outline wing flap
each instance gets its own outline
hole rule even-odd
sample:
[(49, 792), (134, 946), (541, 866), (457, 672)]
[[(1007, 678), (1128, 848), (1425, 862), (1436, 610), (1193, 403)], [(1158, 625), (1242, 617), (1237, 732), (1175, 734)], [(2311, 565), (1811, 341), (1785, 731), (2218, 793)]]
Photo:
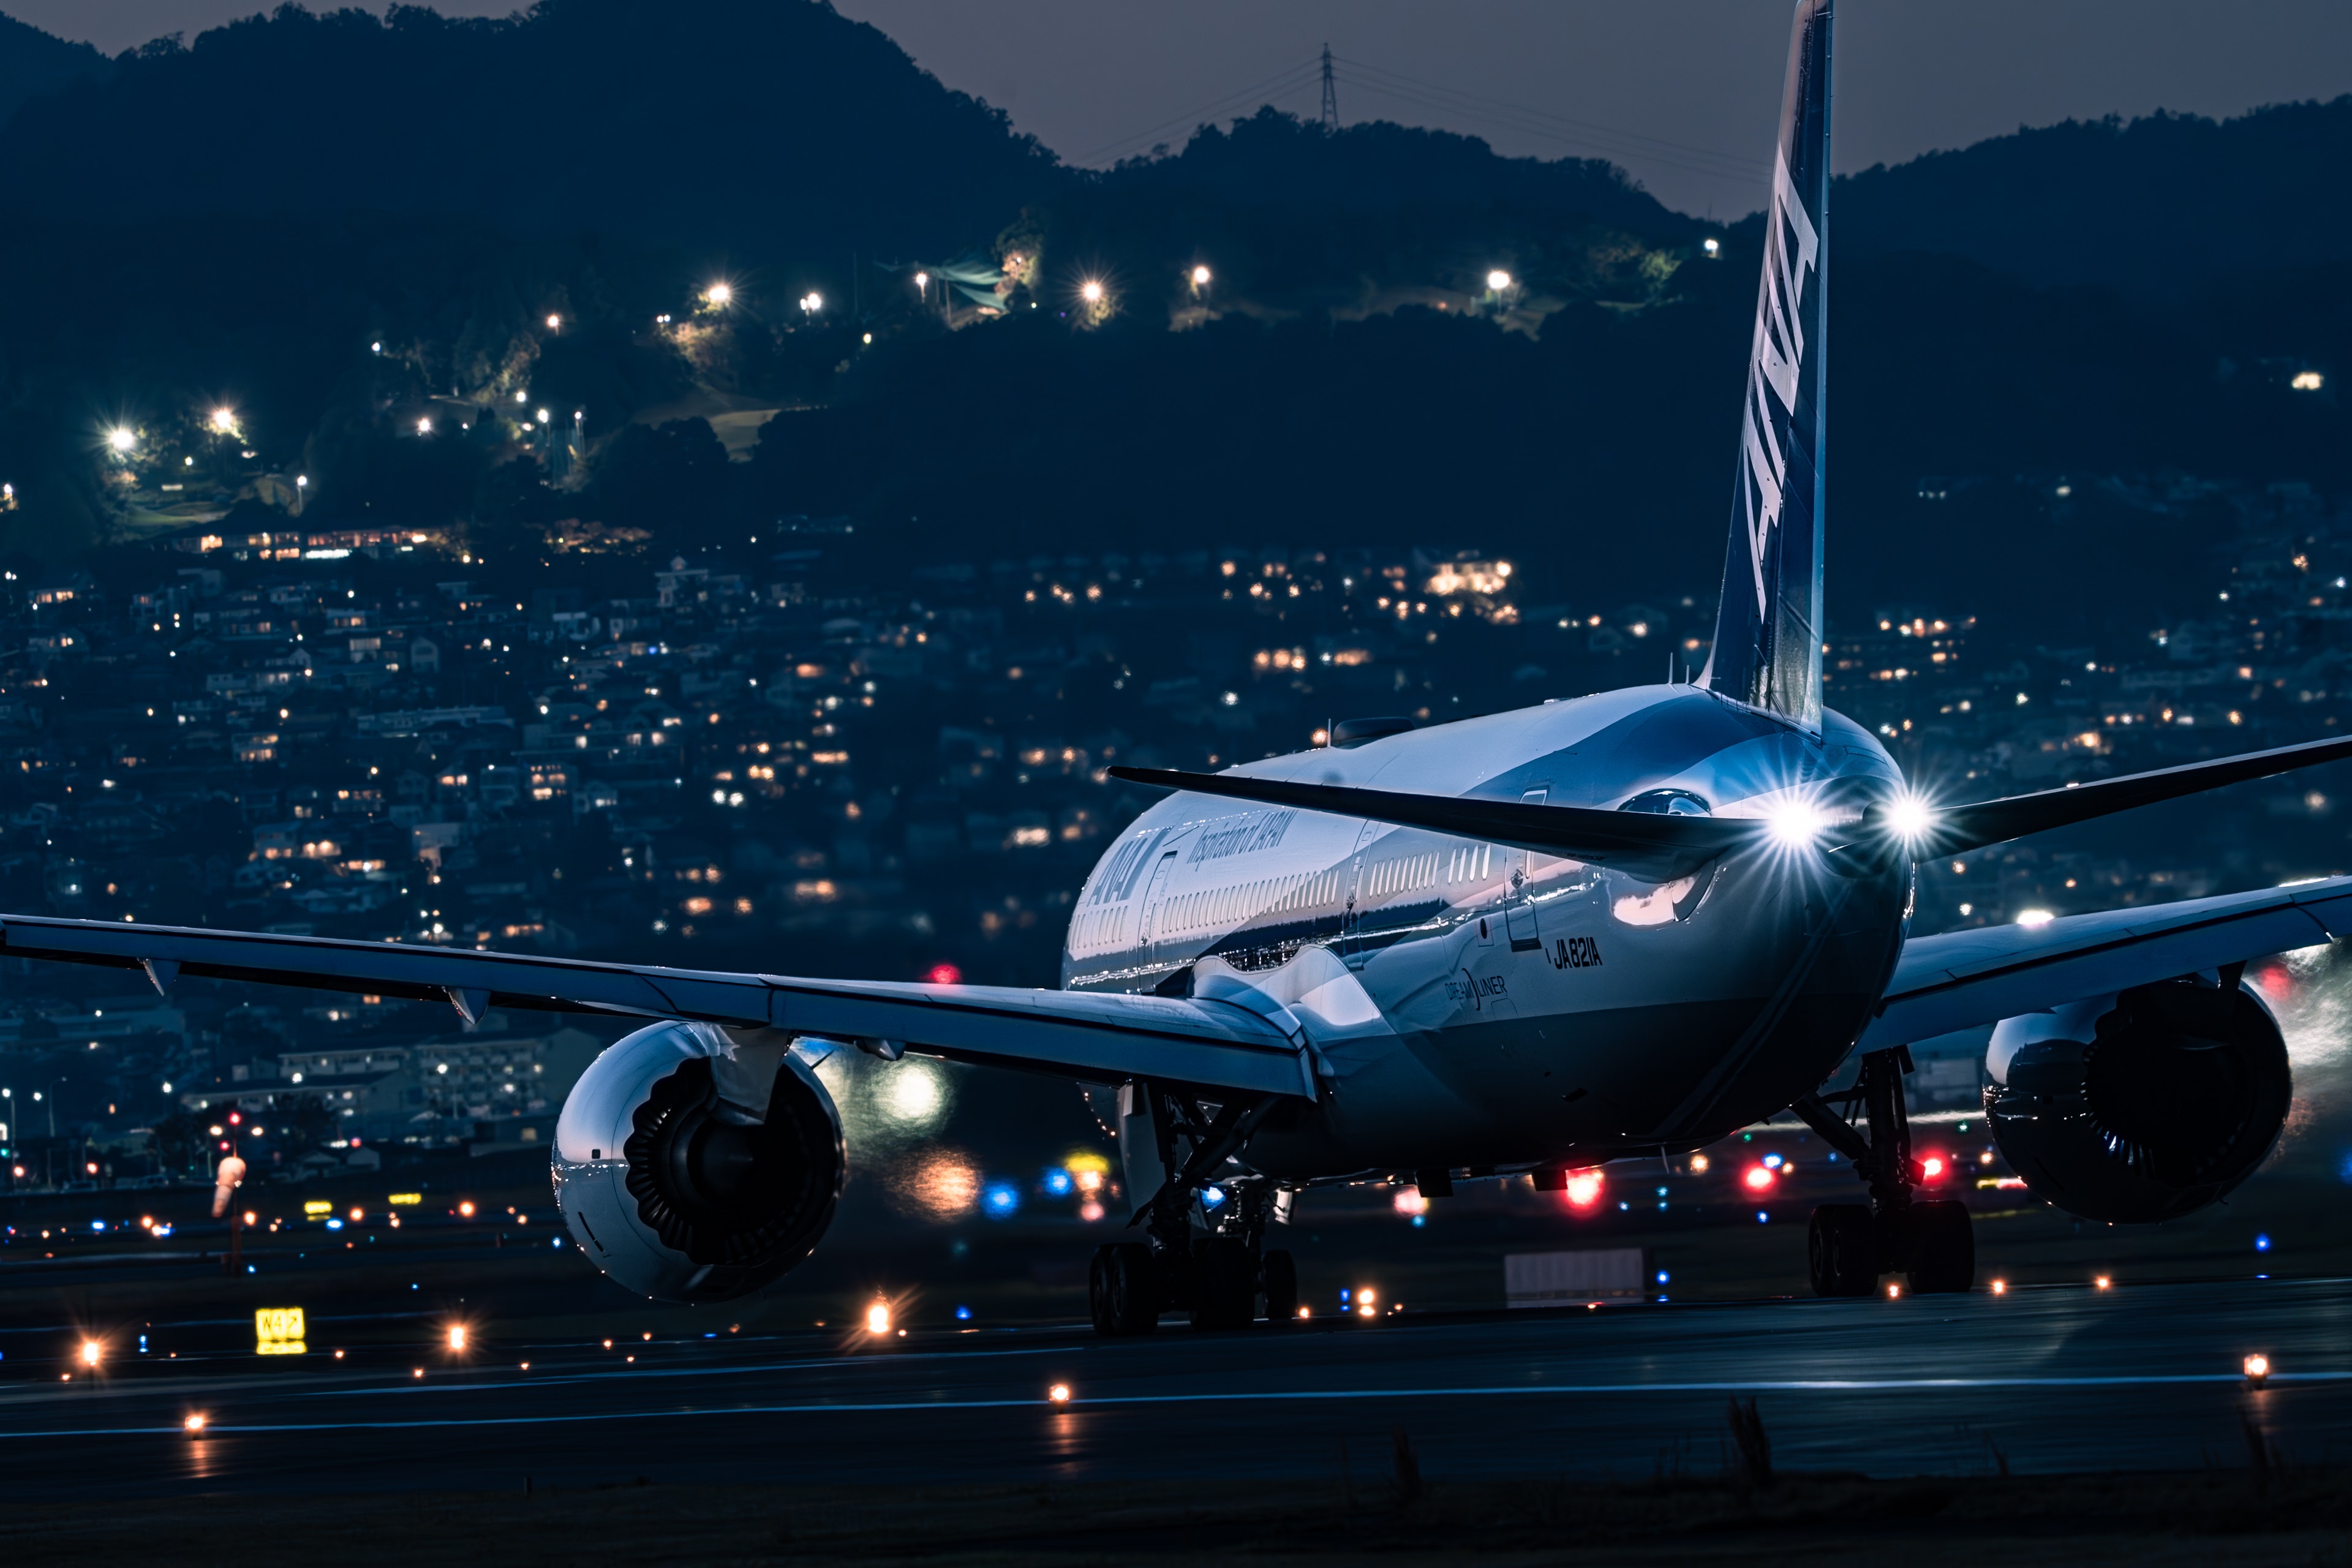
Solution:
[(1876, 1016), (1864, 1032), (1861, 1048), (1877, 1049), (2062, 1005), (2076, 999), (2320, 943), (2352, 931), (2352, 877), (2158, 906), (2064, 917), (2037, 927), (2000, 926), (1915, 938), (1906, 942)]

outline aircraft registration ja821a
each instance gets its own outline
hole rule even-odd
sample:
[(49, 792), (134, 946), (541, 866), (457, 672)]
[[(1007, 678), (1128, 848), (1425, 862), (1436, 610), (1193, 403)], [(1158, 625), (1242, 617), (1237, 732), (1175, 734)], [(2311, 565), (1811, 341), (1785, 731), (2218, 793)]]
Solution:
[(654, 1298), (709, 1302), (761, 1289), (810, 1255), (835, 1213), (847, 1163), (837, 1112), (811, 1064), (836, 1047), (1047, 1072), (1078, 1079), (1117, 1130), (1132, 1224), (1094, 1257), (1090, 1310), (1104, 1334), (1145, 1332), (1173, 1310), (1209, 1329), (1292, 1317), (1298, 1288), (1287, 1252), (1266, 1244), (1316, 1186), (1402, 1178), (1442, 1194), (1458, 1179), (1524, 1174), (1556, 1189), (1578, 1168), (1694, 1149), (1788, 1109), (1849, 1159), (1864, 1190), (1812, 1215), (1806, 1263), (1816, 1292), (1866, 1295), (1892, 1270), (1923, 1291), (1969, 1290), (1975, 1270), (1967, 1209), (1919, 1197), (1902, 1090), (1909, 1042), (1991, 1023), (1986, 1117), (2008, 1160), (2037, 1196), (2095, 1221), (2157, 1221), (2215, 1202), (2250, 1174), (2276, 1140), (2292, 1092), (2280, 1027), (2242, 977), (2247, 960), (2328, 941), (2352, 924), (2352, 879), (1995, 928), (1914, 936), (1906, 928), (1917, 861), (2352, 754), (2352, 737), (1969, 805), (1923, 799), (1868, 732), (1821, 706), (1832, 16), (1829, 0), (1797, 5), (1771, 184), (1721, 600), (1707, 666), (1694, 679), (1422, 729), (1383, 719), (1336, 725), (1329, 746), (1207, 775), (1117, 768), (1118, 776), (1173, 791), (1120, 836), (1079, 893), (1057, 990), (930, 985), (698, 971), (269, 934), (0, 916), (8, 955), (141, 968), (160, 990), (190, 974), (446, 1000), (469, 1021), (495, 1003), (650, 1019), (596, 1058), (563, 1105), (551, 1172), (573, 1237), (614, 1280)]

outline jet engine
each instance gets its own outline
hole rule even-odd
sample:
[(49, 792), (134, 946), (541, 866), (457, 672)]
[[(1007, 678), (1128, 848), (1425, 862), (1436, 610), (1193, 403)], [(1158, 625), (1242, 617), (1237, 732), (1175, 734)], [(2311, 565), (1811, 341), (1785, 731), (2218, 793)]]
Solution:
[(2011, 1167), (2036, 1194), (2078, 1216), (2109, 1222), (2153, 1222), (2192, 1212), (2224, 1196), (2251, 1173), (2273, 1147), (2285, 1118), (2293, 1091), (2287, 1053), (2279, 1025), (2260, 997), (2243, 985), (2222, 988), (2189, 979), (2153, 984), (2004, 1021), (1996, 1026), (1988, 1050), (1986, 1108), (1996, 1141)]
[(685, 1302), (720, 1301), (755, 1292), (806, 1259), (827, 1227), (842, 1190), (846, 1167), (839, 1116), (830, 1095), (781, 1033), (730, 1030), (701, 1023), (670, 1021), (638, 1029), (597, 1057), (569, 1095), (560, 1115), (552, 1169), (556, 1196), (574, 1240), (616, 1283), (651, 1298)]

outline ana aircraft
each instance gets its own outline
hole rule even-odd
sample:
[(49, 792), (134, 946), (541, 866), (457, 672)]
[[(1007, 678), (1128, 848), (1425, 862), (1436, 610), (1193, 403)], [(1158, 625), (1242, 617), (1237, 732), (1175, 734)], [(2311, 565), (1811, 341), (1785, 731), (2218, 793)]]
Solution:
[(1975, 1269), (1968, 1210), (1921, 1196), (1902, 1089), (1909, 1042), (1993, 1022), (1987, 1119), (2010, 1163), (2039, 1197), (2095, 1221), (2154, 1221), (2213, 1203), (2246, 1178), (2277, 1138), (2292, 1092), (2280, 1026), (2242, 975), (2247, 961), (2352, 930), (2352, 879), (1920, 937), (1907, 931), (1918, 861), (2352, 754), (2348, 738), (1972, 804), (1941, 804), (1915, 790), (1874, 736), (1822, 704), (1831, 0), (1801, 0), (1788, 63), (1718, 620), (1706, 668), (1694, 680), (1609, 692), (1427, 728), (1381, 719), (1336, 725), (1328, 746), (1204, 774), (1118, 768), (1119, 776), (1171, 791), (1117, 839), (1077, 897), (1055, 991), (897, 984), (693, 971), (361, 942), (11, 916), (0, 921), (8, 955), (141, 968), (160, 989), (191, 974), (448, 1000), (469, 1022), (495, 1004), (649, 1018), (592, 1065), (562, 1110), (552, 1179), (573, 1237), (606, 1274), (649, 1297), (710, 1302), (760, 1290), (811, 1255), (834, 1213), (846, 1169), (839, 1117), (810, 1061), (842, 1044), (892, 1060), (908, 1052), (1078, 1079), (1115, 1125), (1134, 1223), (1094, 1258), (1090, 1305), (1103, 1334), (1145, 1333), (1173, 1310), (1209, 1329), (1293, 1316), (1298, 1291), (1288, 1252), (1265, 1245), (1306, 1190), (1368, 1180), (1412, 1180), (1433, 1196), (1463, 1179), (1528, 1174), (1542, 1189), (1607, 1161), (1674, 1156), (1790, 1109), (1848, 1159), (1865, 1190), (1812, 1214), (1807, 1259), (1816, 1292), (1866, 1295), (1892, 1270), (1922, 1292), (1969, 1290)]

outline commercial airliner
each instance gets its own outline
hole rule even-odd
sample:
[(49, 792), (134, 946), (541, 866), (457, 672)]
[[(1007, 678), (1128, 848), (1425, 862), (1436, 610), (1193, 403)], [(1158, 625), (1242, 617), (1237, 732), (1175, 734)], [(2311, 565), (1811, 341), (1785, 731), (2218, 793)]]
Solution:
[(1892, 1271), (1920, 1291), (1968, 1291), (1976, 1271), (1966, 1207), (1924, 1197), (1904, 1111), (1908, 1043), (1990, 1022), (1988, 1122), (2034, 1194), (2095, 1221), (2156, 1221), (2215, 1202), (2249, 1176), (2278, 1137), (2292, 1091), (2281, 1028), (2242, 974), (2249, 959), (2329, 941), (2352, 926), (2352, 879), (1934, 935), (1908, 933), (1918, 861), (2352, 754), (2347, 738), (1967, 805), (1928, 799), (1864, 729), (1822, 705), (1832, 3), (1797, 5), (1772, 178), (1720, 608), (1708, 664), (1694, 680), (1612, 691), (1426, 728), (1377, 719), (1336, 725), (1328, 746), (1205, 774), (1119, 768), (1119, 777), (1170, 791), (1117, 838), (1077, 896), (1055, 990), (836, 981), (37, 917), (0, 916), (8, 955), (141, 968), (159, 989), (187, 974), (446, 999), (469, 1021), (495, 1004), (649, 1019), (595, 1059), (562, 1110), (551, 1175), (572, 1237), (614, 1280), (654, 1298), (711, 1302), (759, 1291), (812, 1254), (835, 1212), (847, 1164), (838, 1114), (810, 1062), (832, 1047), (1042, 1071), (1079, 1079), (1115, 1126), (1133, 1223), (1094, 1255), (1090, 1308), (1102, 1334), (1148, 1333), (1171, 1311), (1213, 1329), (1295, 1315), (1297, 1279), (1277, 1237), (1303, 1192), (1366, 1180), (1409, 1180), (1436, 1196), (1460, 1180), (1522, 1176), (1556, 1190), (1578, 1169), (1694, 1150), (1788, 1110), (1851, 1162), (1857, 1199), (1813, 1212), (1806, 1260), (1817, 1293), (1867, 1295)]

